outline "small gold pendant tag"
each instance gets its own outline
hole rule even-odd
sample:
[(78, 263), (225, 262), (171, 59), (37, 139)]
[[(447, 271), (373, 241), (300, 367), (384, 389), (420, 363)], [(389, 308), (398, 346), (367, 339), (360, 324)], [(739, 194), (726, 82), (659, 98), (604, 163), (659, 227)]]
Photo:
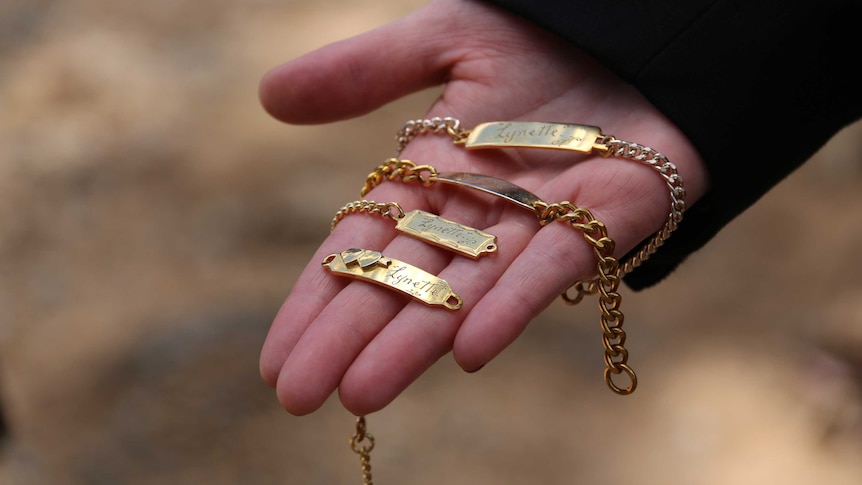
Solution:
[(430, 306), (442, 306), (450, 310), (458, 310), (462, 305), (462, 299), (454, 293), (448, 283), (444, 280), (404, 262), (383, 256), (380, 252), (355, 248), (328, 255), (321, 264), (334, 273), (371, 282), (397, 291), (408, 295)]
[(590, 154), (591, 150), (607, 151), (607, 146), (596, 142), (603, 137), (600, 128), (595, 126), (559, 123), (529, 122), (490, 122), (481, 124), (472, 129), (465, 142), (465, 148), (505, 148), (509, 147), (526, 148), (541, 148), (567, 150)]
[(396, 229), (406, 234), (427, 242), (475, 259), (483, 255), (497, 251), (496, 236), (466, 226), (449, 220), (437, 215), (419, 210), (413, 210), (397, 220)]

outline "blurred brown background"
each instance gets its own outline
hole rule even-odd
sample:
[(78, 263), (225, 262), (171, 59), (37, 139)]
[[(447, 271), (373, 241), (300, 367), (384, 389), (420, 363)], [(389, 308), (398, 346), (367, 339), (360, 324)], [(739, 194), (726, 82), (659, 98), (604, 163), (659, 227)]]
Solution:
[[(13, 485), (94, 484), (360, 484), (358, 458), (347, 446), (354, 419), (333, 399), (311, 416), (295, 417), (284, 412), (257, 374), (258, 351), (271, 320), (302, 266), (326, 233), (334, 210), (355, 196), (368, 169), (393, 153), (393, 133), (404, 120), (421, 116), (435, 92), (421, 93), (357, 120), (318, 127), (289, 127), (270, 119), (257, 104), (257, 82), (268, 68), (326, 43), (373, 28), (415, 8), (423, 2), (338, 0), (334, 2), (157, 0), (147, 2), (4, 0), (0, 3), (0, 405), (9, 430), (0, 449), (0, 483)], [(862, 484), (862, 277), (857, 256), (862, 237), (862, 127), (854, 125), (662, 284), (643, 293), (624, 292), (632, 362), (642, 379), (639, 391), (626, 399), (612, 395), (601, 381), (601, 345), (594, 301), (573, 309), (557, 301), (510, 350), (480, 372), (467, 376), (447, 357), (386, 409), (368, 418), (378, 443), (371, 460), (376, 484), (762, 484)]]

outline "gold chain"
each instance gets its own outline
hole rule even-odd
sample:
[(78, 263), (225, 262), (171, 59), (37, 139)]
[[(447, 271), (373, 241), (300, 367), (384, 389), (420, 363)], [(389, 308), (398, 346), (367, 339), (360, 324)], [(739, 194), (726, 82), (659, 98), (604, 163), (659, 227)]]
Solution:
[(404, 182), (419, 181), (423, 186), (428, 187), (434, 184), (437, 173), (436, 169), (430, 165), (419, 165), (409, 160), (402, 160), (395, 158), (390, 158), (371, 172), (367, 177), (365, 184), (359, 193), (362, 198), (375, 187), (385, 181), (394, 181), (399, 180)]
[(331, 222), (331, 230), (334, 229), (341, 220), (348, 215), (356, 213), (363, 213), (376, 214), (396, 220), (402, 218), (406, 215), (400, 205), (394, 202), (380, 203), (373, 201), (362, 200), (352, 202), (347, 204), (337, 211)]
[(460, 120), (450, 117), (434, 117), (429, 119), (419, 119), (406, 121), (396, 136), (397, 144), (396, 153), (400, 154), (403, 150), (417, 135), (430, 134), (435, 134), (444, 132), (452, 138), (455, 144), (460, 144), (464, 142), (471, 131), (461, 129), (460, 124)]
[[(621, 279), (619, 262), (613, 257), (615, 243), (608, 235), (605, 225), (596, 219), (588, 209), (578, 207), (567, 201), (551, 204), (540, 202), (535, 203), (536, 214), (541, 225), (545, 225), (555, 220), (565, 223), (582, 232), (584, 237), (592, 247), (598, 261), (597, 267), (598, 275), (597, 279), (588, 283), (588, 288), (583, 288), (584, 283), (580, 281), (574, 284), (579, 290), (578, 299), (566, 302), (574, 304), (580, 301), (585, 293), (596, 292), (600, 293), (599, 304), (601, 315), (602, 340), (605, 351), (605, 363), (604, 380), (614, 393), (625, 395), (632, 393), (637, 385), (636, 375), (628, 363), (628, 352), (625, 346), (626, 333), (623, 329), (624, 315), (620, 309), (622, 298), (618, 291)], [(613, 381), (614, 376), (625, 373), (630, 383), (624, 387), (619, 386)]]
[[(356, 421), (355, 432), (349, 442), (351, 449), (359, 455), (362, 477), (362, 481), (363, 485), (373, 485), (370, 460), (370, 452), (373, 450), (375, 443), (374, 437), (369, 433), (367, 433), (365, 416), (359, 416)], [(362, 441), (367, 441), (368, 443), (363, 445)]]

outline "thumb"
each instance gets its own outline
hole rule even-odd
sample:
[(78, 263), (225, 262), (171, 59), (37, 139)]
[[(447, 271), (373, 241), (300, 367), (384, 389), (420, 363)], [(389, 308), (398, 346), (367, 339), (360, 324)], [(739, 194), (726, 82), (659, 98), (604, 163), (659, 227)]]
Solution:
[(259, 89), (260, 100), (265, 110), (276, 119), (293, 124), (312, 124), (336, 121), (365, 114), (389, 102), (416, 91), (444, 82), (452, 62), (445, 59), (448, 41), (439, 34), (446, 29), (447, 18), (444, 6), (447, 2), (433, 2), (407, 16), (364, 34), (328, 45), (270, 70), (262, 79)]

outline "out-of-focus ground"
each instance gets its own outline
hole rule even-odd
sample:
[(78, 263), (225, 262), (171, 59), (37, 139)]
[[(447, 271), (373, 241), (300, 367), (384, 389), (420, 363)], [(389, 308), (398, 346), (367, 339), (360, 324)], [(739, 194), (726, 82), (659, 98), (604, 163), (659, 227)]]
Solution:
[[(319, 127), (286, 127), (269, 118), (257, 104), (257, 82), (269, 67), (324, 44), (374, 27), (417, 7), (421, 2), (339, 0), (334, 2), (153, 0), (148, 2), (5, 0), (0, 5), (0, 401), (10, 432), (0, 451), (0, 483), (12, 485), (155, 484), (360, 484), (358, 457), (347, 446), (354, 419), (333, 399), (315, 414), (298, 418), (285, 413), (257, 374), (258, 353), (270, 321), (311, 252), (327, 233), (332, 213), (355, 194), (369, 168), (392, 153), (392, 136), (403, 120), (421, 116), (435, 93), (422, 93), (356, 120)], [(632, 361), (641, 379), (639, 392), (624, 399), (611, 394), (602, 382), (597, 312), (592, 302), (572, 309), (557, 301), (500, 357), (477, 374), (465, 375), (446, 357), (386, 409), (368, 418), (378, 443), (371, 460), (376, 484), (655, 484), (862, 484), (862, 277), (858, 255), (862, 242), (862, 127), (854, 125), (656, 288), (623, 294)]]

